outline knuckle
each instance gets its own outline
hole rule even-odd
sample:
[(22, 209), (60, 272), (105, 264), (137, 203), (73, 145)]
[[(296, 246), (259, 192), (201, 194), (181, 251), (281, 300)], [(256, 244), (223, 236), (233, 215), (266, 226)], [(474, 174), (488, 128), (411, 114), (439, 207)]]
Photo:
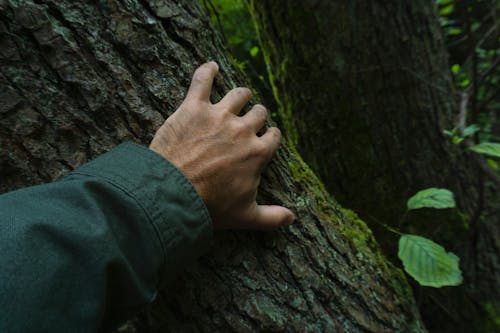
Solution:
[(219, 112), (222, 110), (214, 110), (214, 112), (211, 112), (209, 115), (211, 119), (217, 123), (225, 125), (228, 120), (228, 113), (224, 112)]
[(249, 98), (253, 95), (252, 94), (251, 90), (245, 87), (239, 87), (232, 90), (232, 93), (241, 98)]
[(251, 131), (251, 129), (249, 125), (244, 122), (239, 118), (238, 117), (234, 123), (233, 122), (233, 127), (237, 134), (245, 134)]
[(269, 146), (265, 143), (263, 141), (259, 140), (254, 145), (254, 153), (257, 157), (265, 159), (266, 158), (269, 156), (270, 150)]
[(193, 81), (200, 82), (205, 82), (210, 78), (211, 74), (211, 70), (206, 64), (199, 67), (199, 68), (195, 70), (195, 72), (193, 76)]
[(207, 81), (209, 75), (207, 71), (201, 68), (195, 72), (195, 73), (192, 80), (194, 83), (201, 84)]

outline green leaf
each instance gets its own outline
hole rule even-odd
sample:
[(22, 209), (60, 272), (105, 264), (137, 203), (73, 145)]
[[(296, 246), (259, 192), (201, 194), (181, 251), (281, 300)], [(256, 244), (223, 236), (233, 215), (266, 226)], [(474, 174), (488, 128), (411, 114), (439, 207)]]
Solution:
[(496, 161), (492, 159), (487, 159), (487, 164), (494, 169), (498, 169), (499, 167), (499, 163)]
[(447, 33), (450, 35), (458, 35), (462, 33), (462, 30), (459, 28), (453, 27), (449, 29), (448, 29)]
[(452, 143), (457, 145), (461, 143), (464, 139), (464, 138), (457, 136), (453, 136), (452, 139)]
[(454, 286), (459, 285), (463, 280), (459, 264), (460, 259), (454, 254), (450, 252), (447, 253), (442, 246), (426, 238), (415, 235), (405, 234), (400, 237), (398, 245), (398, 256), (403, 264), (405, 271), (417, 281), (420, 285), (433, 287)]
[(468, 137), (473, 135), (480, 130), (480, 126), (479, 126), (476, 124), (472, 124), (468, 126), (464, 129), (464, 130), (462, 134), (463, 137)]
[(460, 69), (460, 65), (458, 64), (454, 64), (451, 68), (452, 73), (456, 74), (457, 73), (458, 73)]
[(500, 143), (486, 142), (484, 142), (477, 145), (470, 147), (469, 149), (477, 153), (496, 157), (500, 157)]
[(448, 130), (443, 130), (443, 134), (448, 136), (453, 137), (455, 134), (455, 129), (451, 130), (452, 131)]
[(254, 57), (259, 53), (259, 47), (255, 46), (253, 46), (250, 50), (250, 52), (249, 50), (251, 56)]
[(408, 210), (423, 208), (434, 208), (438, 209), (451, 208), (455, 207), (455, 203), (452, 192), (446, 189), (438, 188), (428, 188), (418, 192), (409, 199), (408, 198), (407, 204)]
[(442, 16), (446, 16), (450, 14), (453, 10), (455, 6), (454, 4), (451, 4), (446, 6), (441, 9), (440, 8), (439, 14)]
[(468, 86), (470, 84), (470, 80), (469, 79), (465, 79), (461, 81), (459, 85), (461, 86), (459, 87), (463, 87), (461, 88)]

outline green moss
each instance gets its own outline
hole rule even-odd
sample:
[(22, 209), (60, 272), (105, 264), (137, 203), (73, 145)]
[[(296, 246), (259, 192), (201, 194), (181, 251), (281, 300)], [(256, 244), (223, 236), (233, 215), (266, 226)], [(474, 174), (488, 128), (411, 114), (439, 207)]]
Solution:
[[(286, 142), (291, 152), (291, 156), (288, 162), (289, 169), (294, 180), (305, 194), (295, 196), (295, 206), (299, 209), (309, 205), (315, 210), (319, 217), (336, 225), (336, 229), (346, 237), (352, 244), (357, 257), (361, 261), (370, 261), (373, 266), (373, 261), (382, 269), (388, 269), (387, 260), (382, 253), (371, 231), (363, 221), (353, 211), (340, 207), (337, 202), (333, 199), (323, 184), (312, 170), (303, 160), (297, 150), (299, 136), (293, 113), (295, 109), (291, 99), (280, 88), (281, 80), (285, 75), (289, 61), (288, 57), (279, 60), (280, 54), (272, 43), (272, 39), (263, 34), (258, 23), (257, 14), (254, 10), (252, 1), (248, 7), (253, 20), (267, 69), (268, 77), (278, 108), (278, 113), (284, 128)], [(394, 289), (401, 300), (402, 304), (406, 296), (409, 301), (413, 299), (411, 290), (402, 271), (391, 266), (390, 273), (397, 278), (391, 280), (394, 285)], [(262, 43), (262, 38), (266, 38), (266, 43)], [(363, 272), (355, 272), (355, 274), (363, 275)], [(278, 63), (273, 66), (273, 61)]]
[(306, 163), (302, 159), (293, 146), (291, 147), (292, 153), (293, 158), (289, 160), (288, 165), (293, 177), (297, 181), (305, 181), (309, 182), (315, 180), (319, 181), (316, 176)]
[[(297, 182), (305, 185), (309, 193), (308, 197), (314, 198), (314, 205), (321, 217), (337, 225), (340, 232), (347, 237), (352, 244), (360, 260), (366, 259), (369, 260), (366, 255), (373, 252), (375, 260), (381, 265), (386, 266), (386, 259), (382, 254), (376, 241), (371, 231), (367, 226), (365, 222), (360, 219), (355, 212), (339, 206), (326, 190), (323, 184), (295, 150), (292, 146), (292, 157), (289, 161), (288, 165), (292, 175), (293, 179)], [(296, 205), (301, 207), (305, 204), (302, 197), (298, 196), (296, 199)]]
[(273, 62), (271, 60), (271, 54), (279, 54), (272, 43), (272, 40), (268, 38), (268, 43), (263, 43), (262, 40), (263, 35), (256, 18), (256, 14), (253, 7), (252, 3), (247, 7), (253, 19), (254, 25), (267, 69), (268, 80), (272, 90), (274, 98), (278, 107), (278, 114), (284, 127), (285, 136), (289, 144), (296, 148), (298, 141), (298, 134), (294, 120), (293, 113), (293, 108), (290, 102), (287, 101), (286, 96), (283, 97), (278, 87), (278, 81), (280, 77), (283, 77), (287, 70), (288, 58), (287, 56), (280, 62), (278, 66), (273, 66)]
[(349, 227), (344, 230), (344, 234), (350, 239), (353, 240), (354, 244), (357, 248), (367, 247), (372, 241), (373, 236), (371, 232), (363, 221), (358, 217), (356, 213), (348, 209), (342, 209), (342, 213), (351, 224)]
[(237, 68), (240, 73), (243, 74), (243, 78), (244, 76), (246, 80), (246, 66), (245, 62), (241, 61), (239, 61), (227, 50), (226, 54), (228, 58), (234, 67)]
[(293, 113), (293, 108), (290, 101), (286, 101), (286, 97), (282, 98), (277, 85), (277, 80), (286, 69), (286, 65), (288, 61), (288, 58), (286, 58), (282, 61), (278, 67), (279, 68), (275, 76), (273, 71), (273, 67), (269, 58), (269, 52), (264, 50), (263, 54), (266, 65), (268, 76), (269, 82), (272, 89), (274, 98), (278, 106), (278, 112), (280, 119), (283, 123), (285, 131), (286, 136), (289, 142), (295, 147), (297, 146), (298, 142), (298, 134), (294, 120)]

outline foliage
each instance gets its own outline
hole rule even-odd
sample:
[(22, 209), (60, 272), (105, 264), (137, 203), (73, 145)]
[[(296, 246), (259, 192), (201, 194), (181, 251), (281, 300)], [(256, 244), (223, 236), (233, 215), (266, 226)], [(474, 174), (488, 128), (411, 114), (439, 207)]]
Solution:
[[(473, 138), (476, 143), (487, 141), (499, 141), (500, 119), (498, 112), (500, 108), (500, 57), (500, 21), (498, 13), (500, 9), (500, 3), (496, 0), (472, 0), (468, 1), (448, 0), (435, 0), (439, 10), (440, 20), (451, 61), (451, 70), (457, 91), (467, 92), (469, 99), (467, 106), (467, 120), (480, 126), (480, 130)], [(456, 137), (452, 137), (453, 142), (457, 144), (463, 141)]]
[(265, 80), (264, 76), (260, 76), (256, 73), (265, 73), (265, 63), (260, 51), (258, 38), (252, 21), (249, 17), (249, 13), (243, 0), (200, 0), (203, 5), (208, 9), (211, 19), (221, 32), (230, 50), (231, 54), (244, 68), (248, 75), (255, 75), (261, 80)]
[(434, 287), (438, 288), (444, 286), (455, 286), (460, 284), (463, 280), (459, 265), (459, 258), (454, 254), (450, 252), (447, 253), (442, 246), (426, 238), (415, 235), (403, 234), (399, 240), (399, 245), (398, 256), (403, 263), (405, 271), (417, 281), (420, 285)]
[(451, 208), (455, 207), (455, 203), (452, 192), (446, 189), (436, 188), (429, 188), (418, 192), (407, 201), (408, 210), (423, 208), (423, 207), (441, 209), (446, 208)]
[[(462, 280), (461, 272), (459, 266), (459, 258), (452, 253), (446, 253), (443, 247), (429, 239), (420, 236), (407, 234), (402, 234), (398, 243), (398, 256), (402, 262), (405, 270), (412, 277), (421, 285), (439, 288), (443, 286), (454, 286), (460, 284)], [(423, 208), (432, 208), (437, 209), (454, 208), (456, 204), (453, 197), (453, 193), (447, 189), (439, 188), (428, 188), (418, 192), (407, 200), (407, 211)]]
[(221, 33), (230, 51), (229, 57), (238, 68), (245, 73), (251, 84), (261, 99), (265, 104), (268, 110), (271, 110), (271, 114), (279, 124), (281, 120), (275, 117), (277, 107), (276, 102), (273, 96), (272, 89), (266, 76), (267, 70), (266, 64), (261, 50), (256, 30), (247, 7), (244, 0), (199, 0), (202, 5), (207, 9), (212, 21)]
[(500, 157), (500, 143), (484, 142), (477, 145), (470, 147), (469, 149), (477, 153), (483, 154), (495, 157)]
[[(202, 1), (211, 13), (212, 19), (223, 33), (232, 55), (250, 77), (254, 85), (264, 85), (264, 91), (269, 88), (266, 79), (257, 73), (263, 73), (267, 72), (255, 31), (242, 0), (231, 1), (225, 0)], [(474, 31), (478, 33), (484, 30), (476, 27), (474, 22), (479, 21), (480, 14), (475, 12), (471, 18), (472, 22), (468, 22), (468, 16), (463, 14), (463, 5), (454, 0), (435, 0), (440, 10), (440, 19), (446, 38), (449, 50), (454, 52), (458, 49), (452, 43), (457, 43), (467, 52), (472, 52), (473, 56), (452, 56), (452, 62), (451, 71), (458, 90), (468, 89), (476, 81), (479, 71), (491, 66), (496, 49), (489, 47), (487, 43), (481, 44), (479, 48), (466, 48), (455, 40), (465, 37), (468, 30), (467, 38), (475, 40), (479, 37), (466, 27), (474, 24)], [(398, 254), (407, 273), (423, 286), (439, 287), (446, 286), (454, 286), (462, 283), (462, 277), (459, 265), (459, 258), (452, 253), (447, 253), (442, 246), (429, 239), (416, 235), (402, 234), (399, 240), (399, 249)], [(444, 131), (444, 134), (450, 136), (455, 144), (459, 144), (465, 139), (488, 139), (492, 137), (493, 118), (490, 113), (490, 108), (496, 106), (496, 102), (488, 100), (492, 95), (491, 86), (487, 88), (476, 88), (472, 97), (473, 105), (477, 107), (479, 102), (484, 101), (484, 108), (478, 111), (471, 108), (469, 118), (474, 120), (472, 125), (467, 126), (460, 132), (456, 128)], [(418, 192), (407, 201), (407, 207), (408, 211), (425, 208), (443, 209), (456, 207), (452, 192), (446, 189), (438, 188), (429, 188)], [(496, 82), (495, 75), (487, 79), (484, 84), (490, 85)], [(480, 63), (473, 71), (472, 64), (473, 60)], [(481, 115), (488, 114), (486, 118)]]
[(443, 134), (444, 134), (452, 138), (452, 142), (457, 145), (461, 143), (465, 138), (471, 137), (475, 134), (480, 131), (481, 128), (476, 124), (473, 124), (466, 127), (461, 134), (461, 135), (457, 132), (457, 128), (455, 127), (451, 130), (443, 130)]

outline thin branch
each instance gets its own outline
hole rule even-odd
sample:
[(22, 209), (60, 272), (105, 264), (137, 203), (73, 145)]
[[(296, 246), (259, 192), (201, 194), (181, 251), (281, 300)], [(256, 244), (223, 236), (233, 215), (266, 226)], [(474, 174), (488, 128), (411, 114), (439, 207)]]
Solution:
[(495, 22), (492, 26), (483, 36), (478, 42), (475, 47), (475, 49), (476, 49), (482, 45), (490, 36), (491, 34), (497, 30), (498, 25)]
[(430, 299), (444, 311), (449, 317), (449, 318), (453, 320), (453, 322), (457, 323), (459, 322), (458, 320), (453, 313), (437, 300), (434, 296), (430, 295), (429, 294)]
[[(500, 65), (500, 56), (495, 59), (490, 67), (482, 73), (479, 78), (474, 84), (470, 86), (461, 93), (461, 98), (459, 106), (459, 110), (457, 126), (458, 135), (462, 135), (467, 123), (467, 106), (473, 92), (477, 91), (477, 89), (473, 89), (473, 86), (479, 87), (489, 75), (493, 73), (496, 68)], [(486, 162), (483, 157), (477, 154), (472, 155), (480, 168), (489, 179), (493, 181), (496, 185), (500, 187), (500, 177)], [(468, 149), (474, 145), (473, 141), (467, 138), (463, 141), (463, 145)]]
[(478, 107), (477, 112), (481, 112), (483, 109), (487, 107), (489, 103), (490, 103), (497, 98), (496, 97), (500, 95), (500, 89), (497, 89), (493, 94), (481, 103)]
[(466, 126), (467, 112), (467, 105), (469, 100), (470, 94), (466, 91), (461, 92), (461, 97), (459, 107), (459, 111), (457, 129), (459, 137), (460, 136), (462, 136), (463, 132), (464, 131)]
[[(464, 61), (463, 60), (463, 65), (465, 65), (471, 58), (475, 52), (475, 50), (481, 46), (490, 36), (490, 35), (498, 29), (498, 25), (495, 21), (490, 29), (486, 32), (480, 40), (474, 45), (472, 53), (468, 55)], [(472, 32), (468, 32), (465, 36), (458, 41), (452, 44), (454, 45), (458, 42), (461, 42), (468, 39), (471, 34), (472, 36)]]
[(471, 88), (474, 86), (475, 86), (479, 87), (489, 75), (491, 75), (500, 64), (500, 56), (498, 56), (493, 62), (491, 66), (481, 74), (479, 78), (475, 84), (470, 86), (466, 89), (468, 92), (473, 89)]
[(491, 75), (500, 64), (500, 56), (498, 56), (493, 62), (491, 66), (480, 75), (479, 79), (475, 81), (472, 85), (468, 87), (461, 93), (461, 97), (459, 106), (459, 110), (457, 126), (458, 134), (462, 135), (467, 123), (467, 108), (469, 101), (471, 97), (475, 97), (475, 94), (479, 87), (489, 75)]

